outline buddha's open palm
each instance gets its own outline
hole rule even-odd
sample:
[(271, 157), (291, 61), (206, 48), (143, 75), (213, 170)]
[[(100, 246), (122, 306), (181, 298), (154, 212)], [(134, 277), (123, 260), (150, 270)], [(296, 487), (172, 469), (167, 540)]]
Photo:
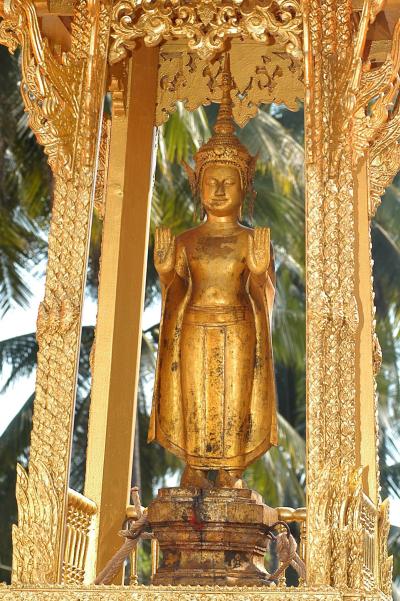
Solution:
[(172, 234), (170, 228), (165, 228), (156, 228), (155, 235), (154, 262), (156, 269), (159, 274), (165, 274), (170, 272), (174, 269), (175, 265), (176, 250), (175, 245), (175, 238)]
[(249, 235), (248, 240), (248, 247), (247, 264), (250, 272), (256, 275), (260, 275), (267, 272), (270, 261), (270, 232), (269, 228), (257, 227), (254, 231), (254, 235)]

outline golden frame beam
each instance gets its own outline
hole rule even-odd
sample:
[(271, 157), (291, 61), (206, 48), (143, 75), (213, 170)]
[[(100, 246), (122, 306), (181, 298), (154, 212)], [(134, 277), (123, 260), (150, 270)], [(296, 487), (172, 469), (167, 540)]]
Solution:
[[(254, 2), (249, 13), (240, 1), (218, 0), (192, 4), (189, 21), (177, 29), (173, 11), (165, 14), (163, 0), (153, 2), (151, 7), (163, 20), (162, 36), (152, 30), (145, 1), (132, 29), (121, 17), (121, 10), (136, 10), (134, 3), (105, 0), (8, 0), (1, 3), (0, 41), (13, 51), (19, 44), (22, 49), (22, 92), (31, 127), (46, 150), (56, 180), (45, 297), (38, 318), (39, 359), (29, 475), (19, 467), (17, 490), (19, 519), (14, 531), (13, 585), (0, 589), (7, 601), (19, 599), (154, 599), (279, 599), (380, 599), (391, 594), (391, 563), (387, 556), (388, 509), (379, 496), (375, 378), (380, 358), (374, 327), (374, 311), (371, 281), (370, 222), (385, 189), (400, 167), (400, 112), (398, 75), (400, 64), (400, 11), (392, 0), (386, 4), (394, 26), (389, 52), (371, 68), (368, 39), (384, 7), (384, 1), (356, 0), (357, 19), (346, 0), (307, 0), (301, 5), (294, 1), (283, 26), (278, 25), (282, 0), (275, 0), (268, 10)], [(112, 64), (131, 53), (127, 77), (114, 78), (111, 90), (114, 102), (104, 240), (117, 244), (104, 249), (94, 369), (93, 403), (89, 436), (89, 470), (85, 493), (97, 503), (90, 539), (84, 579), (90, 584), (98, 561), (102, 564), (116, 546), (115, 537), (106, 530), (109, 519), (113, 530), (122, 515), (127, 496), (139, 352), (138, 344), (148, 223), (148, 208), (157, 90), (157, 50), (143, 48), (177, 40), (204, 59), (216, 55), (222, 47), (213, 45), (211, 33), (229, 44), (235, 35), (267, 46), (273, 42), (299, 60), (303, 60), (306, 138), (307, 382), (307, 584), (297, 589), (193, 589), (187, 588), (66, 586), (63, 582), (63, 559), (68, 500), (68, 478), (83, 295), (100, 140), (103, 97), (106, 91), (107, 57)], [(117, 436), (115, 416), (128, 408), (132, 399), (125, 440), (121, 445), (120, 497), (114, 511), (108, 487), (116, 485), (109, 454)], [(131, 373), (118, 388), (115, 360), (123, 348), (128, 349), (133, 362)], [(135, 158), (140, 140), (146, 147), (135, 187), (127, 168), (137, 168), (123, 148), (131, 141)], [(219, 18), (205, 18), (204, 6), (216, 17), (223, 3), (232, 5), (236, 28), (229, 30)], [(68, 17), (69, 27), (53, 37), (47, 15)], [(131, 253), (135, 253), (134, 285), (125, 285)], [(129, 224), (138, 228), (135, 246), (126, 238)], [(126, 333), (120, 323), (129, 318), (130, 327)], [(92, 459), (101, 449), (98, 467)], [(134, 111), (135, 102), (147, 110)], [(187, 102), (196, 91), (189, 88)], [(137, 225), (131, 220), (135, 206)], [(106, 183), (98, 176), (97, 187)]]

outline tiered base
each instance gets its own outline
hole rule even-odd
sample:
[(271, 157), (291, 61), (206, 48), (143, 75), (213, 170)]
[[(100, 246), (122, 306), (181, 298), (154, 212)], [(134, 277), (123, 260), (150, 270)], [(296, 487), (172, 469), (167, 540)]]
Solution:
[(277, 511), (263, 504), (260, 494), (250, 490), (215, 488), (205, 490), (199, 489), (166, 488), (160, 490), (157, 497), (150, 505), (148, 511), (148, 518), (155, 536), (159, 543), (161, 552), (160, 564), (153, 578), (153, 585), (215, 585), (248, 586), (266, 585), (268, 575), (264, 566), (264, 558), (267, 547), (265, 527), (277, 521)]

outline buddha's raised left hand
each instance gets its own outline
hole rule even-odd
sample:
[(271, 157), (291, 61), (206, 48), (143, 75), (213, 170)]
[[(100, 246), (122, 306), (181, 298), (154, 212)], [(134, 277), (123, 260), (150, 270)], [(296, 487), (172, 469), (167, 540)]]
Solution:
[(250, 272), (256, 275), (261, 275), (267, 272), (270, 261), (270, 228), (258, 227), (254, 229), (254, 234), (248, 236), (248, 243), (247, 264)]

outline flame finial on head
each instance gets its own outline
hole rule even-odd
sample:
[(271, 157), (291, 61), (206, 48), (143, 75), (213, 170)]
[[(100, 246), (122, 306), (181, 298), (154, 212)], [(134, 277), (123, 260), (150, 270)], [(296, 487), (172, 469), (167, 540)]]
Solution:
[(222, 97), (215, 126), (213, 135), (197, 152), (194, 157), (195, 163), (195, 170), (186, 165), (192, 189), (197, 197), (199, 194), (202, 176), (206, 167), (212, 164), (225, 165), (231, 165), (239, 171), (244, 192), (252, 191), (256, 157), (252, 157), (244, 145), (240, 142), (235, 133), (235, 127), (233, 117), (233, 105), (231, 96), (232, 82), (228, 52), (225, 56), (224, 66), (222, 74)]
[(222, 98), (218, 112), (217, 119), (214, 129), (214, 135), (232, 135), (235, 133), (235, 129), (233, 119), (233, 105), (231, 96), (232, 82), (232, 78), (230, 70), (230, 58), (228, 52), (225, 56), (224, 66), (222, 74)]

